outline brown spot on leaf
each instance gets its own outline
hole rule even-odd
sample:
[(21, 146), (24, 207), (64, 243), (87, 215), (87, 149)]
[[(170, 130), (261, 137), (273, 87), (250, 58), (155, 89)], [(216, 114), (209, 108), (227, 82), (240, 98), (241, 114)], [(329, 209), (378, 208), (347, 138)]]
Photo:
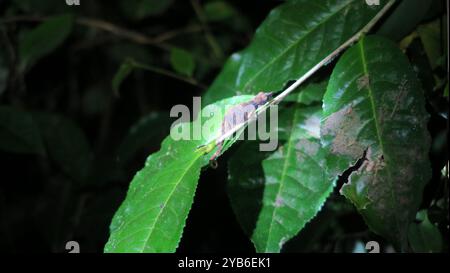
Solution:
[(331, 145), (331, 152), (335, 154), (348, 155), (354, 158), (360, 157), (364, 152), (364, 148), (362, 144), (357, 141), (358, 133), (358, 129), (361, 124), (360, 118), (354, 110), (352, 106), (348, 106), (330, 115), (326, 120), (325, 120), (322, 133), (324, 135), (333, 136), (334, 138)]
[(384, 168), (385, 167), (384, 156), (381, 154), (377, 156), (374, 155), (371, 147), (368, 147), (366, 153), (365, 159), (360, 169), (366, 172), (377, 172)]
[(296, 145), (297, 150), (301, 150), (308, 154), (308, 155), (312, 155), (311, 156), (316, 154), (320, 147), (320, 144), (309, 140), (307, 139), (302, 139), (298, 141)]
[(364, 75), (357, 80), (357, 86), (358, 90), (362, 90), (360, 89), (367, 87), (369, 84), (369, 75), (366, 74)]

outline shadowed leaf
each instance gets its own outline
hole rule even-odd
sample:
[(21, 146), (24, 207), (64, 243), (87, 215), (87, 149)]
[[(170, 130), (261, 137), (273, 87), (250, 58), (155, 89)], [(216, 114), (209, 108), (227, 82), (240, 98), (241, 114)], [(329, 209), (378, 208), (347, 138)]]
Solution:
[(280, 117), (280, 127), (289, 132), (289, 137), (286, 143), (280, 145), (274, 153), (263, 152), (244, 146), (232, 159), (229, 166), (229, 193), (233, 208), (244, 229), (250, 236), (258, 252), (279, 252), (284, 244), (298, 233), (317, 213), (321, 208), (334, 186), (333, 181), (325, 175), (325, 156), (328, 152), (321, 148), (319, 136), (321, 106), (307, 107), (301, 107), (297, 105), (292, 109), (286, 109)]
[[(210, 155), (205, 155), (197, 150), (198, 145), (205, 144), (214, 139), (219, 135), (224, 112), (233, 105), (249, 100), (252, 96), (240, 96), (221, 101), (215, 104), (205, 107), (198, 117), (202, 117), (202, 113), (207, 113), (208, 121), (211, 130), (206, 130), (199, 139), (193, 139), (194, 133), (193, 128), (194, 123), (179, 123), (172, 128), (170, 132), (174, 133), (184, 129), (191, 135), (190, 140), (174, 140), (171, 135), (164, 140), (159, 151), (150, 155), (147, 159), (144, 167), (137, 172), (130, 185), (126, 198), (116, 213), (110, 227), (111, 235), (105, 247), (104, 252), (174, 252), (179, 243), (188, 213), (191, 207), (200, 173), (201, 167), (208, 164)], [(219, 111), (212, 117), (208, 114), (213, 110)]]
[(297, 79), (332, 52), (369, 22), (387, 1), (380, 1), (380, 6), (369, 6), (364, 1), (354, 0), (328, 0), (320, 1), (298, 0), (285, 3), (274, 9), (258, 28), (250, 45), (242, 51), (234, 54), (229, 58), (224, 67), (207, 92), (204, 98), (207, 104), (219, 99), (241, 94), (255, 94), (260, 91), (280, 91), (288, 81)]
[(19, 56), (22, 68), (28, 67), (34, 64), (40, 58), (50, 53), (56, 48), (64, 42), (64, 41), (70, 34), (74, 20), (72, 15), (59, 15), (50, 18), (35, 28), (25, 33), (19, 41)]
[(406, 237), (409, 223), (413, 220), (421, 200), (423, 187), (430, 178), (430, 164), (428, 158), (430, 140), (427, 128), (428, 115), (425, 109), (424, 93), (414, 72), (402, 52), (391, 41), (375, 36), (369, 36), (361, 40), (342, 56), (333, 71), (323, 101), (323, 116), (321, 128), (322, 143), (331, 153), (326, 162), (331, 175), (336, 177), (362, 158), (363, 162), (359, 169), (350, 175), (349, 182), (342, 187), (341, 191), (356, 207), (372, 230), (392, 241), (398, 249), (406, 250)]
[(28, 113), (9, 106), (0, 106), (0, 149), (17, 153), (34, 153), (44, 155), (45, 151), (42, 138), (38, 128), (35, 123), (32, 116)]

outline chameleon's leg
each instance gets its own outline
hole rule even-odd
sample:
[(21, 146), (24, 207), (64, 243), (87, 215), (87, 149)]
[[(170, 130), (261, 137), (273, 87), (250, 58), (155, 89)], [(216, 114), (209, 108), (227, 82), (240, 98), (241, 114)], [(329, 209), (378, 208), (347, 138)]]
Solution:
[(211, 142), (206, 144), (205, 144), (197, 146), (195, 151), (198, 152), (203, 153), (201, 154), (206, 154), (210, 152), (214, 149), (215, 145), (214, 146), (214, 141)]
[(215, 161), (220, 154), (222, 150), (223, 146), (223, 141), (221, 142), (216, 146), (218, 147), (216, 151), (212, 156), (210, 159), (210, 161)]

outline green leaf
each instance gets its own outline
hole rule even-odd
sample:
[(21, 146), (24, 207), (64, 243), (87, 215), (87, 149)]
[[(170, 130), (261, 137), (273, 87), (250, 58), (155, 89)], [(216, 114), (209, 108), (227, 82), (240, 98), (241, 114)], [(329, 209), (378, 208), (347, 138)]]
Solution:
[(32, 116), (28, 113), (9, 106), (0, 106), (0, 149), (11, 152), (18, 153), (34, 153), (44, 155), (45, 151), (42, 139), (38, 128), (34, 122)]
[(341, 191), (356, 207), (372, 230), (390, 240), (400, 249), (406, 250), (406, 237), (409, 223), (413, 220), (420, 202), (424, 185), (430, 178), (430, 164), (428, 158), (430, 140), (427, 128), (428, 114), (425, 109), (424, 95), (419, 82), (407, 59), (393, 43), (381, 37), (371, 36), (362, 39), (342, 56), (333, 71), (323, 101), (323, 116), (321, 128), (322, 143), (330, 152), (327, 161), (329, 173), (336, 177), (360, 159), (364, 159), (362, 165), (350, 175), (349, 182), (342, 187)]
[(170, 52), (170, 60), (171, 64), (175, 71), (179, 73), (180, 74), (185, 75), (190, 77), (193, 73), (195, 68), (195, 62), (193, 57), (191, 53), (183, 49), (179, 48), (173, 47)]
[(170, 7), (174, 0), (122, 0), (119, 2), (121, 9), (128, 18), (134, 20), (141, 20), (147, 17), (159, 15), (163, 13)]
[(261, 207), (265, 181), (264, 172), (262, 168), (262, 161), (272, 153), (259, 150), (259, 142), (247, 140), (241, 145), (232, 156), (228, 163), (228, 179), (227, 190), (233, 210), (236, 215), (237, 219), (247, 235), (251, 237), (256, 224)]
[(64, 42), (64, 41), (70, 34), (74, 20), (72, 15), (58, 15), (50, 18), (22, 36), (19, 42), (19, 56), (22, 68), (29, 67), (42, 57), (52, 52), (56, 48)]
[[(136, 174), (131, 183), (125, 200), (116, 213), (110, 227), (110, 237), (105, 247), (105, 252), (174, 252), (178, 246), (189, 210), (192, 204), (201, 168), (209, 163), (209, 155), (204, 155), (197, 150), (197, 146), (205, 144), (219, 136), (223, 114), (230, 107), (242, 102), (250, 100), (252, 96), (240, 96), (223, 100), (217, 103), (205, 107), (198, 116), (210, 125), (211, 130), (202, 131), (202, 138), (187, 140), (174, 140), (170, 135), (163, 141), (160, 151), (149, 156), (143, 168)], [(193, 136), (194, 123), (179, 123), (171, 128), (171, 135), (182, 130), (186, 130)], [(220, 109), (219, 113), (211, 117), (209, 113), (214, 109)], [(204, 116), (209, 117), (206, 121)]]
[(205, 15), (208, 21), (221, 21), (229, 18), (235, 14), (235, 10), (234, 9), (230, 4), (225, 1), (210, 1), (212, 2), (207, 2), (204, 7), (204, 9)]
[(117, 159), (120, 163), (124, 163), (131, 159), (139, 150), (146, 146), (150, 143), (158, 143), (166, 136), (170, 129), (170, 122), (169, 113), (163, 112), (152, 112), (139, 120), (136, 124), (132, 126), (122, 142), (118, 148), (117, 153)]
[(441, 56), (445, 53), (443, 49), (443, 45), (441, 42), (441, 32), (442, 34), (441, 25), (441, 20), (437, 19), (429, 23), (421, 25), (416, 29), (419, 35), (423, 45), (432, 69), (434, 69), (439, 65), (438, 61)]
[(288, 81), (297, 79), (335, 50), (368, 23), (387, 1), (380, 1), (380, 6), (369, 6), (364, 1), (354, 0), (329, 0), (319, 1), (299, 0), (285, 3), (274, 9), (259, 27), (250, 45), (242, 51), (234, 54), (229, 58), (221, 72), (205, 95), (204, 102), (210, 103), (222, 98), (228, 97), (238, 94), (255, 94), (260, 91), (280, 91)]
[(121, 65), (114, 76), (112, 82), (112, 86), (114, 94), (117, 96), (119, 95), (119, 90), (122, 83), (130, 74), (133, 71), (134, 67), (133, 63), (129, 60), (125, 60)]
[(46, 113), (35, 113), (34, 118), (44, 139), (48, 153), (55, 162), (66, 174), (79, 183), (86, 183), (85, 179), (89, 171), (92, 160), (92, 155), (90, 146), (84, 132), (73, 121), (62, 116)]
[(425, 16), (427, 12), (430, 8), (432, 1), (414, 0), (402, 0), (380, 27), (376, 34), (385, 36), (393, 40), (400, 40), (411, 32), (412, 32)]
[(283, 244), (297, 234), (317, 213), (321, 208), (334, 186), (333, 181), (325, 175), (325, 160), (326, 150), (321, 148), (319, 137), (321, 106), (309, 107), (300, 107), (296, 105), (294, 109), (289, 109), (280, 116), (281, 127), (290, 132), (290, 138), (274, 152), (267, 156), (267, 152), (263, 153), (250, 149), (245, 146), (234, 155), (230, 162), (229, 169), (229, 193), (233, 208), (244, 229), (250, 236), (258, 252), (280, 252)]
[(304, 86), (300, 86), (291, 94), (286, 97), (284, 101), (289, 102), (297, 102), (306, 105), (310, 105), (317, 102), (321, 102), (327, 87), (328, 81), (322, 81), (318, 83), (311, 83)]
[(413, 251), (417, 253), (438, 253), (442, 251), (442, 247), (443, 245), (441, 233), (437, 227), (431, 223), (428, 217), (427, 211), (423, 210), (418, 212), (418, 218), (422, 218), (420, 223), (415, 223), (411, 224), (408, 231), (408, 235), (409, 243)]

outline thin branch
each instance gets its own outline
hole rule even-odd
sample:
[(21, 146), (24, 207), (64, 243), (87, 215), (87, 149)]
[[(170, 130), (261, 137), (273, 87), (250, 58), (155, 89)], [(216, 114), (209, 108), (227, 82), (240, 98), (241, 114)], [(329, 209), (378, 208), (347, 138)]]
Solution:
[(245, 126), (250, 122), (256, 119), (258, 114), (264, 111), (272, 105), (277, 104), (280, 102), (307, 79), (323, 66), (329, 63), (336, 57), (345, 49), (350, 46), (357, 41), (373, 27), (379, 20), (388, 10), (394, 4), (395, 0), (390, 0), (372, 19), (371, 21), (357, 33), (317, 64), (291, 85), (285, 90), (272, 100), (257, 110), (254, 115), (246, 121), (235, 126), (233, 129), (213, 140), (216, 144), (221, 142), (230, 137), (239, 130)]
[[(166, 50), (170, 50), (171, 46), (163, 42), (184, 33), (197, 32), (201, 30), (201, 26), (191, 26), (180, 29), (173, 30), (160, 34), (155, 37), (150, 37), (144, 34), (128, 29), (116, 25), (110, 22), (99, 19), (83, 17), (75, 19), (76, 23), (83, 26), (99, 30), (110, 33), (121, 38), (129, 40), (139, 44), (148, 45), (152, 45)], [(3, 19), (0, 19), (0, 23), (30, 22), (41, 22), (47, 20), (49, 17), (35, 16), (16, 16)]]
[[(170, 50), (172, 46), (163, 43), (163, 41), (174, 37), (182, 33), (195, 32), (201, 29), (197, 26), (192, 26), (178, 30), (174, 30), (161, 34), (154, 38), (152, 38), (141, 33), (124, 28), (103, 20), (90, 18), (81, 17), (76, 19), (77, 24), (92, 28), (111, 33), (119, 37), (130, 40), (136, 43), (146, 45), (152, 45), (166, 50)], [(206, 86), (200, 83), (195, 79), (191, 77), (184, 77), (167, 70), (143, 64), (137, 63), (133, 61), (133, 65), (136, 67), (148, 70), (160, 74), (180, 80), (200, 88), (206, 89)], [(0, 20), (0, 23), (9, 23), (25, 21), (32, 22), (38, 22), (45, 21), (47, 17), (31, 16), (17, 16)]]
[(154, 43), (161, 43), (181, 35), (186, 34), (198, 32), (203, 30), (203, 27), (198, 25), (192, 25), (179, 29), (171, 30), (161, 34), (153, 38)]
[(198, 1), (199, 0), (191, 0), (191, 4), (199, 20), (202, 25), (207, 41), (214, 53), (219, 60), (223, 59), (223, 54), (222, 50), (219, 45), (219, 44), (212, 34), (207, 23), (206, 16), (204, 13), (202, 8)]
[(165, 69), (145, 64), (139, 63), (131, 59), (127, 61), (129, 61), (131, 65), (135, 66), (134, 67), (150, 71), (176, 79), (190, 84), (203, 89), (206, 89), (206, 86), (200, 83), (195, 79), (191, 77), (184, 77), (182, 76)]
[(105, 31), (113, 34), (120, 37), (128, 39), (140, 44), (154, 44), (154, 40), (146, 35), (127, 29), (120, 27), (109, 22), (98, 19), (81, 17), (76, 19), (76, 21), (78, 24)]

